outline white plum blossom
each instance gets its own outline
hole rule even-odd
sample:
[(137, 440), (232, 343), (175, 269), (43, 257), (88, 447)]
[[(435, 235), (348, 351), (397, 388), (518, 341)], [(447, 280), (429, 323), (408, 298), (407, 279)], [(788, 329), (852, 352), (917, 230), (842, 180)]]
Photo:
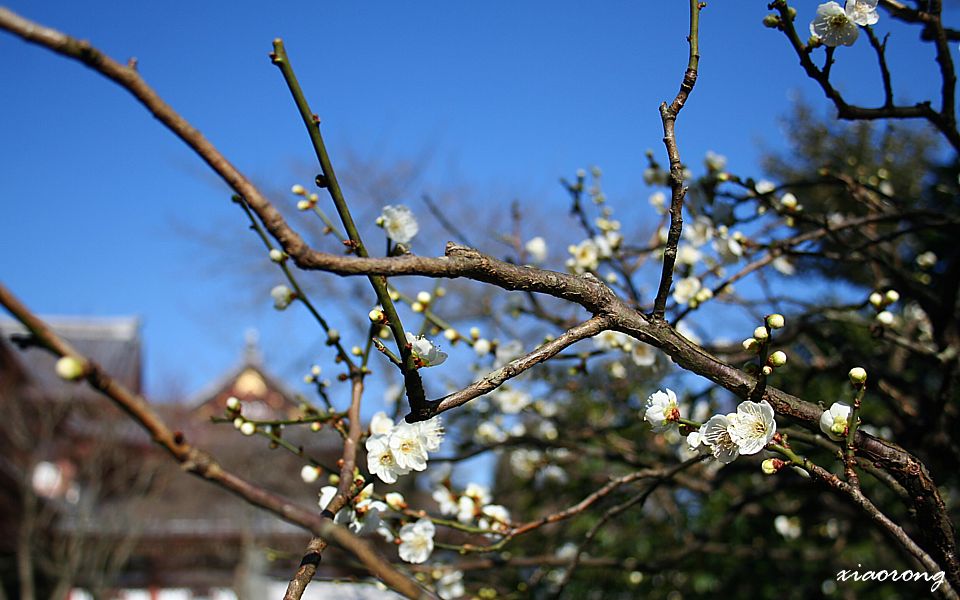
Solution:
[(776, 185), (772, 182), (768, 180), (759, 180), (755, 185), (756, 192), (762, 195), (770, 193), (776, 189)]
[(677, 398), (673, 391), (667, 388), (665, 392), (659, 390), (650, 395), (647, 400), (644, 410), (644, 419), (652, 424), (652, 430), (656, 432), (662, 432), (674, 427), (679, 417), (679, 412)]
[(877, 11), (878, 0), (846, 0), (845, 8), (845, 12), (857, 25), (866, 26), (872, 25), (878, 22), (879, 18)]
[(479, 338), (474, 343), (473, 348), (477, 356), (480, 357), (484, 356), (490, 353), (492, 349), (492, 345), (490, 341), (484, 338)]
[(403, 205), (388, 205), (383, 208), (382, 216), (379, 221), (385, 230), (388, 238), (397, 243), (405, 244), (410, 242), (419, 230), (419, 226), (411, 210), (407, 207)]
[(730, 432), (732, 422), (737, 416), (732, 413), (728, 415), (715, 415), (708, 420), (702, 428), (701, 441), (709, 447), (714, 457), (723, 464), (728, 464), (739, 456), (739, 446), (733, 441)]
[(537, 473), (537, 480), (539, 484), (548, 483), (552, 483), (562, 485), (568, 482), (569, 478), (566, 472), (563, 468), (558, 465), (551, 465), (546, 466)]
[(666, 202), (666, 195), (662, 192), (658, 191), (650, 195), (649, 202), (654, 208), (657, 213), (662, 215), (667, 213)]
[(290, 288), (285, 285), (278, 285), (271, 289), (270, 294), (274, 302), (274, 308), (278, 310), (282, 310), (288, 307), (295, 297), (295, 293)]
[(375, 413), (371, 419), (369, 428), (371, 435), (388, 435), (393, 428), (393, 421), (387, 416), (385, 412), (382, 411)]
[(710, 171), (722, 171), (726, 168), (727, 160), (725, 156), (718, 154), (711, 150), (707, 151), (705, 159), (705, 164)]
[(718, 238), (713, 242), (713, 246), (722, 261), (727, 264), (737, 262), (743, 255), (744, 250), (740, 241), (741, 237), (736, 231), (733, 235)]
[(838, 402), (831, 405), (829, 409), (823, 412), (820, 419), (820, 429), (831, 439), (835, 441), (841, 441), (848, 427), (851, 410), (850, 406), (842, 402)]
[(395, 483), (399, 475), (408, 474), (409, 470), (398, 465), (390, 446), (390, 435), (375, 435), (368, 438), (365, 445), (367, 452), (367, 466), (370, 473), (377, 476), (380, 480), (386, 483)]
[(542, 454), (539, 450), (521, 448), (510, 453), (509, 460), (510, 467), (516, 476), (526, 479), (531, 478), (536, 471), (542, 459)]
[(676, 258), (677, 263), (689, 265), (693, 265), (702, 260), (702, 252), (690, 245), (686, 244), (683, 244), (678, 247)]
[(532, 262), (536, 264), (542, 263), (546, 260), (548, 253), (548, 248), (546, 242), (543, 237), (537, 236), (528, 241), (525, 245), (524, 248), (530, 256)]
[(840, 45), (851, 46), (856, 40), (859, 34), (857, 23), (853, 20), (852, 15), (856, 2), (847, 2), (845, 11), (837, 2), (831, 1), (818, 6), (815, 19), (810, 25), (810, 33), (821, 41), (826, 46), (835, 47)]
[(466, 592), (463, 583), (463, 572), (458, 570), (451, 570), (444, 573), (438, 580), (436, 584), (437, 595), (444, 600), (453, 600), (463, 597)]
[[(362, 535), (380, 529), (383, 524), (379, 514), (387, 512), (387, 505), (382, 502), (373, 499), (373, 484), (369, 484), (353, 499), (352, 504), (343, 507), (335, 515), (334, 522), (347, 527), (355, 534)], [(324, 486), (320, 492), (318, 504), (322, 510), (326, 509), (337, 493), (337, 488), (333, 486)]]
[(442, 515), (452, 515), (457, 513), (458, 509), (458, 502), (457, 498), (449, 488), (442, 485), (432, 492), (432, 498), (438, 503), (440, 511)]
[(388, 440), (390, 450), (398, 467), (402, 469), (417, 471), (425, 471), (427, 461), (427, 451), (417, 426), (401, 421), (390, 433)]
[(414, 564), (419, 564), (424, 562), (428, 559), (434, 548), (433, 538), (435, 534), (434, 524), (429, 519), (421, 518), (417, 522), (404, 525), (399, 532), (401, 543), (399, 547), (399, 555), (402, 560)]
[(438, 450), (442, 441), (444, 432), (439, 416), (413, 424), (403, 422), (393, 425), (385, 413), (381, 412), (374, 415), (370, 423), (371, 434), (366, 442), (368, 471), (387, 483), (394, 483), (398, 476), (406, 474), (412, 470), (419, 471), (425, 470), (429, 452)]
[(784, 256), (780, 256), (773, 260), (771, 264), (775, 270), (784, 275), (791, 276), (796, 273), (796, 267), (790, 262), (788, 258)]
[(483, 506), (478, 524), (479, 528), (488, 529), (503, 533), (509, 530), (509, 524), (510, 518), (509, 511), (501, 505), (491, 505)]
[(622, 332), (611, 330), (605, 330), (594, 337), (593, 340), (595, 347), (600, 350), (612, 350), (618, 348), (624, 348), (626, 344), (630, 342), (630, 337)]
[(609, 364), (609, 374), (613, 377), (617, 379), (623, 379), (627, 376), (627, 372), (626, 368), (622, 362), (618, 361), (615, 361)]
[(418, 422), (414, 425), (420, 435), (422, 443), (428, 452), (438, 451), (444, 435), (444, 430), (439, 415), (437, 415), (427, 420)]
[(777, 532), (787, 540), (791, 540), (799, 538), (802, 532), (799, 517), (788, 517), (784, 515), (778, 515), (774, 520), (774, 527)]
[(500, 388), (492, 397), (502, 412), (508, 414), (517, 414), (533, 402), (530, 394), (514, 388), (506, 389)]
[(689, 450), (698, 454), (710, 453), (711, 451), (710, 447), (706, 444), (704, 437), (706, 426), (702, 425), (699, 430), (690, 432), (686, 438), (687, 445)]
[(336, 494), (338, 489), (334, 486), (325, 486), (321, 488), (319, 495), (319, 501), (318, 503), (321, 510), (325, 510)]
[(926, 251), (917, 256), (915, 260), (918, 267), (924, 270), (932, 269), (936, 264), (938, 260), (937, 255), (931, 251)]
[(503, 442), (508, 438), (507, 434), (495, 423), (491, 421), (482, 421), (477, 427), (474, 433), (474, 439), (481, 444), (495, 444)]
[(758, 453), (770, 442), (776, 432), (776, 425), (773, 408), (766, 400), (759, 403), (746, 401), (739, 404), (729, 432), (732, 440), (739, 448), (739, 453), (743, 455), (749, 455)]
[(492, 500), (492, 499), (489, 489), (485, 486), (470, 482), (466, 487), (464, 491), (465, 496), (475, 499), (479, 504), (484, 505), (489, 504)]
[(695, 247), (699, 247), (709, 242), (714, 237), (714, 230), (712, 221), (707, 217), (703, 216), (699, 216), (688, 226), (683, 229), (683, 237)]
[(644, 343), (637, 342), (632, 344), (631, 353), (631, 357), (634, 364), (640, 367), (649, 367), (655, 364), (656, 360), (656, 353), (653, 347)]
[(672, 298), (679, 304), (687, 304), (693, 299), (701, 288), (701, 282), (696, 276), (690, 276), (679, 280), (675, 283)]
[(469, 496), (464, 495), (459, 497), (457, 505), (457, 520), (464, 524), (472, 522), (477, 511), (477, 502)]
[(440, 349), (428, 339), (422, 336), (415, 336), (409, 332), (405, 332), (407, 343), (411, 345), (411, 350), (417, 360), (419, 361), (419, 365), (423, 367), (436, 366), (441, 364), (446, 360), (448, 355)]
[(600, 251), (596, 243), (593, 239), (587, 239), (576, 245), (569, 245), (568, 252), (573, 256), (566, 261), (566, 265), (569, 269), (578, 274), (582, 274), (588, 271), (594, 271), (599, 267)]

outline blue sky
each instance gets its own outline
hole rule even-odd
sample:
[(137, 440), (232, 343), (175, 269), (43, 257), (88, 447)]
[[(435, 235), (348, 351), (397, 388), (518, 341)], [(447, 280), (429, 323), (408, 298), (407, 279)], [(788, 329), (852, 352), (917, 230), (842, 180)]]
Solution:
[[(284, 190), (304, 178), (312, 153), (280, 75), (267, 58), (273, 37), (282, 37), (324, 131), (335, 165), (345, 152), (386, 164), (428, 156), (419, 184), (424, 190), (456, 185), (471, 187), (470, 201), (501, 211), (513, 197), (562, 214), (542, 231), (569, 229), (564, 193), (556, 181), (582, 167), (602, 165), (607, 193), (617, 210), (645, 209), (649, 192), (641, 178), (647, 147), (663, 162), (658, 104), (674, 95), (686, 62), (686, 2), (611, 2), (589, 6), (573, 2), (283, 2), (134, 3), (14, 1), (11, 10), (90, 41), (116, 59), (138, 58), (141, 75), (233, 162), (267, 190)], [(0, 33), (0, 131), (4, 132), (0, 153), (0, 279), (34, 309), (44, 314), (141, 316), (144, 323), (147, 392), (162, 396), (193, 393), (239, 360), (246, 328), (259, 329), (269, 367), (295, 381), (315, 331), (303, 314), (275, 313), (267, 293), (276, 280), (264, 281), (260, 292), (230, 272), (264, 264), (263, 255), (224, 255), (190, 240), (184, 229), (220, 235), (250, 235), (226, 188), (206, 171), (204, 165), (121, 89), (82, 66)], [(702, 13), (701, 77), (677, 128), (684, 160), (698, 166), (707, 149), (726, 154), (733, 171), (757, 175), (758, 141), (776, 149), (785, 145), (778, 122), (795, 93), (822, 104), (821, 95), (804, 76), (781, 34), (762, 27), (766, 2), (714, 2)], [(917, 34), (883, 17), (877, 31), (890, 32), (894, 84), (911, 102), (937, 89), (931, 48), (916, 43)], [(881, 101), (878, 71), (865, 38), (840, 52), (834, 78), (851, 99), (871, 104)], [(817, 2), (797, 2), (799, 29), (812, 18)], [(421, 254), (440, 254), (443, 240), (431, 240), (416, 248)], [(417, 205), (414, 197), (389, 200)]]

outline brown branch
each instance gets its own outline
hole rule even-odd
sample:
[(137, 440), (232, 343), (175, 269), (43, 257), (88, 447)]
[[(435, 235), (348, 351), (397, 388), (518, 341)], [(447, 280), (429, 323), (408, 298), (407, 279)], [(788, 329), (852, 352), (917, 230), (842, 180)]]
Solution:
[(181, 435), (173, 432), (143, 398), (131, 392), (115, 380), (98, 365), (80, 354), (56, 334), (0, 283), (0, 303), (35, 336), (41, 345), (60, 357), (73, 357), (83, 365), (83, 378), (93, 387), (109, 398), (150, 434), (154, 442), (163, 448), (188, 472), (217, 485), (233, 493), (253, 505), (264, 509), (289, 522), (305, 528), (319, 537), (330, 538), (352, 553), (376, 576), (399, 592), (411, 598), (419, 598), (425, 593), (417, 584), (398, 571), (369, 544), (317, 512), (303, 508), (286, 498), (256, 485), (223, 468), (210, 454), (186, 442)]
[(664, 251), (662, 270), (657, 293), (654, 302), (652, 316), (659, 321), (663, 319), (667, 299), (671, 287), (678, 246), (682, 230), (682, 217), (683, 203), (687, 189), (683, 184), (683, 167), (676, 138), (675, 127), (676, 120), (695, 85), (698, 74), (699, 51), (698, 46), (700, 1), (690, 0), (690, 29), (688, 40), (690, 49), (687, 68), (684, 74), (679, 91), (669, 106), (664, 102), (659, 107), (664, 134), (663, 141), (668, 155), (669, 163), (671, 195), (670, 226)]
[[(358, 373), (353, 375), (351, 390), (351, 403), (347, 413), (349, 424), (348, 434), (345, 438), (340, 462), (341, 466), (339, 475), (340, 479), (337, 492), (328, 505), (324, 508), (324, 512), (331, 518), (346, 505), (359, 489), (354, 480), (354, 473), (359, 440), (363, 433), (363, 429), (360, 419), (360, 405), (364, 388), (362, 375)], [(327, 544), (321, 537), (314, 537), (309, 543), (297, 571), (291, 579), (284, 596), (284, 600), (299, 600), (315, 574), (323, 552)]]
[(507, 381), (521, 374), (536, 365), (546, 361), (574, 343), (596, 335), (608, 328), (612, 322), (609, 317), (596, 316), (570, 329), (555, 339), (540, 346), (531, 352), (508, 363), (499, 369), (490, 373), (466, 387), (437, 401), (434, 415), (456, 407), (492, 391)]

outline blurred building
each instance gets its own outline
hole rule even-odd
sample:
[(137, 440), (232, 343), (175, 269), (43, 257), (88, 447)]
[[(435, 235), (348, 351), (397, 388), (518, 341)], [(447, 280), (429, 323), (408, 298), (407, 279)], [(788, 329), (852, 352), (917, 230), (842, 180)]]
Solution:
[[(289, 579), (309, 538), (305, 532), (239, 500), (227, 492), (183, 472), (133, 421), (87, 385), (64, 382), (55, 375), (53, 355), (31, 344), (31, 338), (18, 323), (0, 320), (0, 407), (6, 424), (0, 437), (0, 580), (8, 597), (20, 597), (25, 581), (39, 599), (79, 587), (101, 598), (113, 596), (111, 590), (178, 590), (190, 597), (213, 597), (232, 589), (242, 598), (260, 598), (272, 579)], [(226, 399), (233, 395), (243, 402), (243, 414), (257, 420), (289, 419), (299, 413), (300, 403), (292, 392), (264, 368), (255, 338), (250, 336), (237, 366), (210, 383), (201, 393), (182, 402), (154, 406), (170, 425), (233, 472), (307, 506), (317, 503), (317, 485), (306, 486), (299, 476), (305, 460), (281, 448), (270, 449), (266, 437), (244, 437), (228, 422), (215, 424), (213, 419), (226, 417)], [(55, 331), (128, 388), (141, 393), (142, 343), (137, 319), (49, 319)], [(335, 464), (341, 446), (336, 433), (314, 433), (303, 427), (285, 429), (282, 439), (327, 464)]]

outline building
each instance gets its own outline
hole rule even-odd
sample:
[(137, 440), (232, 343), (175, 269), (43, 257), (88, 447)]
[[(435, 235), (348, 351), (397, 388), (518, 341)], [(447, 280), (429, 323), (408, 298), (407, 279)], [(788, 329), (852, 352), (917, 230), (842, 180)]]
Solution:
[[(186, 590), (194, 597), (212, 597), (224, 589), (233, 589), (242, 598), (260, 598), (268, 581), (290, 577), (310, 536), (303, 531), (247, 504), (221, 489), (182, 472), (133, 421), (87, 385), (64, 382), (55, 375), (53, 355), (32, 345), (26, 332), (18, 323), (0, 320), (0, 408), (7, 417), (0, 445), (0, 575), (7, 597), (20, 597), (23, 585), (34, 587), (37, 597), (47, 597), (59, 589), (86, 588), (103, 598), (115, 589)], [(237, 366), (216, 379), (192, 399), (154, 407), (189, 441), (209, 452), (226, 467), (255, 482), (306, 505), (315, 504), (320, 482), (308, 487), (299, 476), (305, 460), (282, 448), (271, 448), (268, 438), (243, 436), (228, 422), (215, 424), (214, 419), (226, 416), (226, 399), (233, 395), (242, 401), (244, 415), (257, 420), (289, 419), (300, 413), (300, 400), (264, 367), (254, 338), (250, 338)], [(142, 344), (137, 319), (54, 319), (47, 320), (55, 331), (134, 392), (142, 392)], [(283, 439), (326, 464), (335, 464), (341, 443), (336, 433), (290, 427), (283, 431)], [(348, 569), (327, 576), (352, 575)]]

